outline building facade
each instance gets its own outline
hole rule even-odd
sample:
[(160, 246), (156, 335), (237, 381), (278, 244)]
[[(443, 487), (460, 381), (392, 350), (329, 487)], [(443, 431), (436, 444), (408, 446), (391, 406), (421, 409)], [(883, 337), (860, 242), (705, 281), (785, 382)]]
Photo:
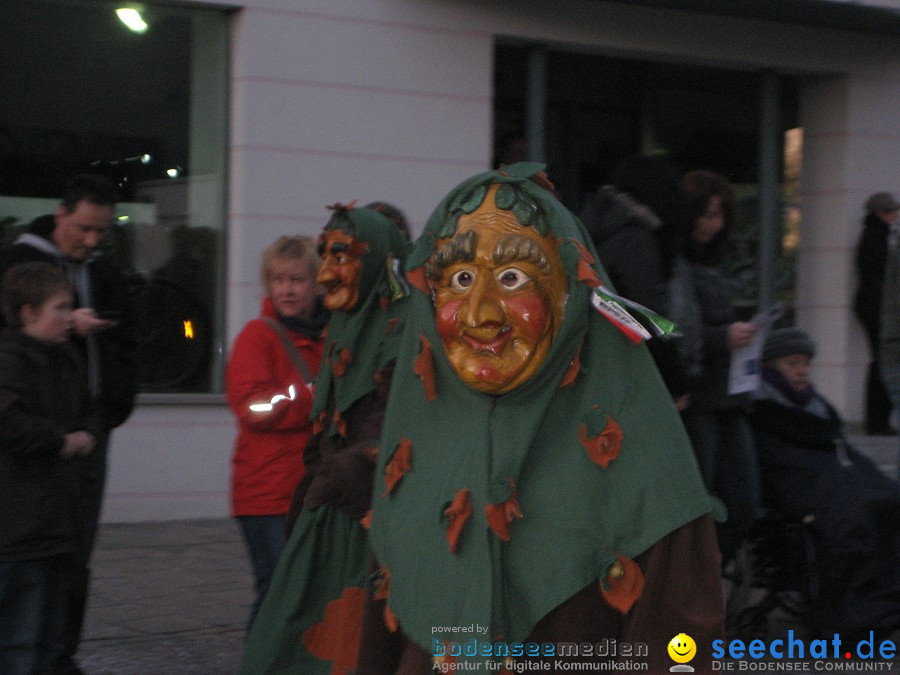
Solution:
[[(900, 15), (897, 2), (638, 2), (503, 0), (248, 0), (212, 7), (227, 14), (227, 125), (222, 306), (221, 359), (239, 330), (259, 309), (258, 261), (262, 249), (280, 234), (317, 234), (328, 217), (325, 206), (337, 202), (385, 200), (402, 208), (417, 233), (438, 201), (460, 179), (489, 167), (494, 149), (497, 45), (592, 54), (648, 62), (773, 74), (790, 79), (796, 91), (796, 121), (803, 134), (802, 171), (794, 301), (797, 323), (819, 339), (814, 378), (849, 420), (861, 420), (867, 343), (849, 308), (855, 284), (852, 256), (867, 195), (880, 190), (900, 191)], [(222, 517), (228, 513), (228, 487), (234, 422), (220, 394), (144, 394), (132, 418), (114, 434), (104, 521)], [(540, 75), (525, 98), (538, 107), (527, 114), (528, 133), (540, 127)], [(210, 7), (190, 0), (184, 6)]]

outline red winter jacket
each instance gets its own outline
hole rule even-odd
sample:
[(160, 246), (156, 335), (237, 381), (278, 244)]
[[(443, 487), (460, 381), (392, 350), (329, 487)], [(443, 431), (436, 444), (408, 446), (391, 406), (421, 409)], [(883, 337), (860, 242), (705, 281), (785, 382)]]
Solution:
[[(293, 492), (305, 471), (301, 456), (313, 429), (309, 420), (312, 396), (287, 353), (277, 333), (260, 317), (247, 323), (236, 339), (226, 370), (226, 392), (228, 403), (236, 417), (238, 432), (232, 462), (232, 516), (287, 514)], [(323, 349), (323, 339), (311, 340), (298, 333), (286, 329), (305, 362), (312, 377), (316, 376)], [(296, 399), (279, 401), (270, 412), (254, 412), (249, 409), (250, 404), (268, 402), (277, 394), (287, 395), (288, 387), (293, 384), (296, 391)], [(270, 302), (264, 302), (262, 316), (275, 316)]]

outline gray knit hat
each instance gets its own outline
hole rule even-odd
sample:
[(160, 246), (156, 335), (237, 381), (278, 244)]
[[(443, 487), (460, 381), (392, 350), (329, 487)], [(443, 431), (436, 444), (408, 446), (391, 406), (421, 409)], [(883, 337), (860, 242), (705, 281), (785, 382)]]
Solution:
[(900, 204), (891, 192), (879, 192), (870, 196), (865, 203), (865, 208), (868, 213), (877, 213), (896, 210), (900, 209)]
[(796, 354), (805, 354), (811, 358), (815, 356), (815, 344), (806, 332), (798, 328), (789, 327), (775, 330), (768, 335), (763, 348), (762, 361), (769, 362), (784, 356)]

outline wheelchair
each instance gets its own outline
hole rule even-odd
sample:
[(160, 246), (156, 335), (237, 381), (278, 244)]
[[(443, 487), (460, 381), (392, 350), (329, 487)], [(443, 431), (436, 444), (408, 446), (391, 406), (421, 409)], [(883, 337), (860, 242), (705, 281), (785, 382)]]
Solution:
[(789, 519), (775, 511), (767, 511), (756, 523), (736, 554), (733, 564), (725, 571), (726, 597), (726, 636), (729, 640), (740, 639), (747, 643), (755, 639), (766, 641), (786, 637), (788, 630), (793, 630), (796, 638), (814, 638), (820, 634), (823, 628), (819, 619), (821, 595), (816, 546), (812, 528), (815, 516), (809, 515), (798, 521)]

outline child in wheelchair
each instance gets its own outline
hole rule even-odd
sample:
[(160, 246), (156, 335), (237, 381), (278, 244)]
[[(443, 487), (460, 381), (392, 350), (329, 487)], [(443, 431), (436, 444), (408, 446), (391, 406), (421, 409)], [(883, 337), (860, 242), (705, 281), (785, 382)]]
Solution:
[(802, 616), (812, 633), (868, 636), (870, 630), (887, 637), (900, 629), (900, 485), (886, 476), (874, 463), (851, 447), (843, 433), (843, 422), (833, 406), (818, 393), (809, 379), (810, 363), (815, 354), (815, 345), (807, 334), (796, 327), (774, 330), (767, 338), (763, 352), (762, 383), (756, 397), (751, 418), (757, 444), (766, 513), (749, 544), (749, 563), (757, 586), (763, 585), (772, 590), (762, 602), (732, 614), (732, 628), (739, 633), (753, 623), (748, 617), (780, 604)]

